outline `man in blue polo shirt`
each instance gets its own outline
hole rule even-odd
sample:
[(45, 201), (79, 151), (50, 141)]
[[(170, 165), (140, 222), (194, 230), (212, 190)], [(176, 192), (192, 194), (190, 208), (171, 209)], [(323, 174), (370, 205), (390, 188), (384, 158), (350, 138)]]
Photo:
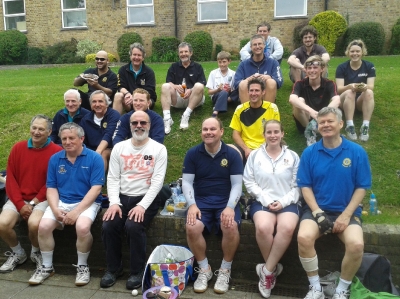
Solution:
[(203, 235), (203, 231), (211, 232), (214, 227), (216, 233), (222, 233), (222, 242), (223, 260), (217, 276), (217, 280), (214, 287), (214, 292), (222, 294), (228, 290), (232, 261), (239, 243), (239, 229), (241, 218), (240, 208), (237, 204), (242, 191), (243, 164), (239, 153), (234, 149), (221, 141), (224, 130), (221, 121), (216, 118), (208, 118), (202, 122), (202, 143), (190, 149), (185, 156), (183, 168), (183, 192), (188, 203), (187, 222), (186, 226), (187, 242), (199, 265), (198, 277), (194, 284), (194, 291), (201, 294), (207, 290), (208, 282), (212, 277), (213, 273), (206, 257), (206, 244)]
[(337, 234), (338, 238), (345, 244), (345, 254), (342, 262), (341, 275), (333, 299), (349, 299), (349, 286), (362, 261), (364, 244), (363, 237), (363, 232), (360, 219), (361, 210), (359, 206), (371, 184), (371, 172), (367, 154), (361, 146), (348, 140), (339, 134), (343, 126), (342, 113), (338, 108), (330, 107), (324, 107), (317, 114), (318, 130), (322, 137), (320, 141), (306, 148), (302, 155), (297, 175), (297, 181), (307, 205), (304, 207), (298, 234), (298, 245), (300, 261), (307, 274), (310, 285), (308, 293), (305, 298), (310, 299), (325, 299), (318, 273), (318, 259), (314, 245), (316, 240), (325, 234), (332, 233)]
[(101, 189), (104, 182), (104, 164), (99, 154), (85, 147), (84, 142), (84, 131), (79, 125), (70, 122), (61, 126), (59, 133), (64, 150), (57, 153), (50, 158), (47, 176), (47, 198), (49, 206), (46, 210), (40, 223), (38, 237), (43, 261), (43, 265), (37, 269), (30, 279), (28, 284), (35, 285), (41, 284), (46, 279), (54, 274), (53, 259), (54, 242), (53, 233), (54, 229), (61, 229), (66, 225), (76, 225), (78, 262), (76, 266), (77, 272), (75, 283), (77, 286), (86, 285), (90, 280), (90, 271), (87, 263), (93, 240), (90, 229), (100, 207), (101, 197)]

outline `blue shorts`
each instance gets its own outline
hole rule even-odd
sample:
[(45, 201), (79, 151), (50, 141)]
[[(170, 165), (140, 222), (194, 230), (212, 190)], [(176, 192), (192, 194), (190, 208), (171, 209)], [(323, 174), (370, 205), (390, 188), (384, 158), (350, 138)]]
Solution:
[[(315, 222), (315, 220), (310, 209), (306, 204), (303, 209), (303, 214), (300, 221), (307, 219), (314, 220)], [(334, 212), (324, 211), (332, 222), (335, 222), (336, 220), (342, 213), (338, 212)], [(349, 225), (353, 225), (353, 224), (357, 225), (362, 226), (362, 222), (361, 218), (358, 217), (353, 214), (351, 218), (350, 219)]]
[[(200, 221), (204, 224), (205, 228), (205, 230), (209, 233), (211, 233), (212, 229), (215, 228), (215, 234), (220, 234), (221, 232), (221, 221), (220, 216), (223, 211), (226, 207), (218, 209), (206, 209), (204, 208), (200, 209), (201, 213), (201, 217)], [(241, 213), (239, 203), (235, 208), (235, 215), (234, 219), (236, 222), (239, 229), (241, 222)]]
[(259, 211), (265, 211), (271, 213), (278, 214), (287, 212), (291, 212), (294, 213), (300, 217), (301, 215), (301, 210), (299, 205), (297, 204), (292, 204), (278, 211), (271, 211), (266, 207), (262, 205), (259, 201), (255, 201), (251, 204), (250, 209), (250, 215), (253, 220), (253, 218), (254, 214)]

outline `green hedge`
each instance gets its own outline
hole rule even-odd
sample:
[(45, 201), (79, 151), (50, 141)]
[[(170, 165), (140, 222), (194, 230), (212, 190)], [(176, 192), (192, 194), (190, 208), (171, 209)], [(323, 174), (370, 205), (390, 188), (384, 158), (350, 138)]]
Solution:
[(152, 54), (148, 60), (152, 62), (173, 62), (179, 60), (178, 51), (178, 46), (180, 42), (176, 37), (154, 37), (152, 41)]
[(385, 38), (385, 33), (383, 27), (380, 23), (376, 22), (359, 22), (361, 23), (356, 23), (349, 27), (346, 32), (344, 36), (344, 43), (342, 47), (343, 51), (343, 55), (347, 46), (352, 40), (359, 39), (363, 40), (367, 47), (368, 55), (378, 55), (382, 54), (384, 48)]
[(17, 30), (8, 30), (6, 31), (0, 32), (0, 65), (20, 64), (24, 64), (26, 62), (27, 56), (28, 42), (27, 38), (25, 34)]
[(213, 41), (211, 36), (208, 32), (202, 31), (195, 31), (193, 32), (188, 34), (184, 39), (184, 41), (189, 43), (192, 45), (193, 49), (193, 53), (192, 60), (197, 61), (210, 61), (212, 58), (213, 45)]
[(42, 64), (43, 54), (44, 50), (42, 48), (34, 47), (28, 47), (27, 64), (31, 64), (29, 65), (36, 64)]
[(130, 45), (136, 42), (143, 44), (142, 38), (141, 37), (138, 33), (132, 32), (130, 33), (125, 33), (121, 35), (117, 42), (117, 51), (121, 62), (130, 62), (129, 51)]
[(96, 53), (102, 49), (101, 45), (94, 41), (90, 41), (92, 40), (85, 39), (78, 42), (77, 46), (77, 50), (76, 54), (78, 57), (85, 58), (88, 54), (95, 53)]
[(73, 38), (69, 41), (65, 41), (57, 43), (51, 46), (46, 47), (43, 52), (43, 61), (42, 59), (43, 64), (61, 64), (80, 63), (84, 63), (84, 58), (78, 57), (76, 56), (77, 48), (77, 43), (78, 43), (76, 39)]
[(400, 17), (392, 29), (392, 34), (390, 48), (390, 52), (388, 53), (395, 55), (399, 55), (400, 53)]
[(240, 44), (239, 49), (240, 51), (250, 40), (250, 38), (248, 38), (240, 40)]

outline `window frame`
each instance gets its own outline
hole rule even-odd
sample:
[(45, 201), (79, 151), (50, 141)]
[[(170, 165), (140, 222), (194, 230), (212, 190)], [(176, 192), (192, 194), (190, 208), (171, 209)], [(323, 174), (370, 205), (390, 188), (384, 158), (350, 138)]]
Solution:
[[(76, 8), (64, 9), (63, 4), (63, 0), (60, 0), (61, 4), (61, 13), (62, 29), (72, 29), (87, 28), (87, 11), (86, 0), (82, 0), (84, 1), (84, 8)], [(85, 21), (86, 25), (67, 26), (64, 26), (64, 13), (73, 12), (77, 11), (76, 12), (84, 11), (86, 15), (86, 19)]]
[[(151, 0), (151, 3), (145, 4), (129, 4), (129, 0), (126, 0), (126, 5), (127, 25), (130, 26), (134, 26), (151, 25), (155, 25), (155, 17), (154, 0)], [(140, 22), (130, 23), (129, 20), (129, 13), (131, 9), (140, 8), (142, 7), (152, 7), (153, 21), (145, 22)]]
[(277, 2), (282, 0), (274, 0), (274, 18), (278, 19), (279, 18), (300, 18), (307, 17), (308, 10), (307, 12), (308, 4), (308, 0), (302, 0), (303, 2), (303, 13), (301, 14), (280, 15), (277, 15)]
[[(24, 21), (26, 22), (26, 0), (21, 0), (23, 1), (24, 11), (23, 13), (11, 14), (7, 14), (6, 11), (6, 7), (5, 3), (8, 2), (12, 2), (17, 0), (4, 0), (2, 1), (3, 7), (3, 14), (4, 30), (10, 30), (15, 28), (8, 28), (7, 29), (7, 24), (6, 19), (12, 17), (16, 17), (23, 16), (25, 20)], [(25, 24), (25, 29), (18, 31), (25, 32), (27, 31), (26, 27), (26, 23)], [(18, 30), (17, 28), (14, 29), (17, 29)]]
[[(228, 0), (197, 0), (197, 22), (200, 23), (206, 23), (223, 22), (227, 22), (228, 20)], [(217, 2), (225, 3), (225, 18), (223, 19), (201, 19), (201, 6), (202, 4), (211, 3), (219, 3)]]

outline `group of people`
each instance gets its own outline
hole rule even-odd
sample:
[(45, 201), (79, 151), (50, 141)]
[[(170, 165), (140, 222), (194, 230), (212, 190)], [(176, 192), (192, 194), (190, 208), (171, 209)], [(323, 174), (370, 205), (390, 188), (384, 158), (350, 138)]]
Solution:
[[(130, 249), (129, 276), (125, 286), (131, 290), (141, 286), (146, 259), (146, 228), (158, 212), (159, 204), (158, 194), (163, 184), (167, 167), (167, 149), (162, 143), (174, 124), (169, 107), (184, 108), (180, 129), (187, 129), (192, 111), (205, 102), (204, 87), (208, 89), (214, 105), (211, 117), (202, 121), (201, 134), (202, 143), (188, 150), (183, 162), (182, 177), (182, 190), (188, 203), (186, 222), (187, 242), (198, 263), (198, 277), (194, 284), (194, 292), (205, 292), (213, 274), (207, 258), (204, 232), (221, 234), (223, 257), (214, 288), (215, 293), (224, 293), (228, 291), (233, 259), (240, 240), (241, 213), (238, 203), (242, 193), (242, 183), (255, 201), (251, 204), (250, 215), (255, 224), (256, 237), (264, 262), (256, 265), (261, 296), (268, 298), (283, 267), (279, 262), (287, 248), (299, 221), (298, 243), (300, 261), (309, 278), (310, 286), (306, 299), (324, 299), (318, 273), (318, 258), (314, 246), (316, 239), (328, 233), (335, 233), (346, 246), (341, 272), (334, 299), (349, 299), (349, 285), (361, 262), (363, 250), (363, 234), (361, 226), (359, 205), (372, 182), (367, 154), (363, 148), (340, 135), (343, 124), (341, 108), (345, 112), (347, 137), (352, 140), (357, 139), (353, 121), (355, 107), (363, 111), (364, 120), (360, 132), (360, 140), (368, 140), (369, 121), (374, 107), (373, 93), (375, 70), (372, 64), (361, 59), (366, 53), (365, 45), (360, 39), (350, 43), (345, 54), (351, 58), (336, 70), (336, 83), (325, 78), (329, 56), (323, 47), (315, 44), (317, 34), (314, 28), (307, 26), (301, 33), (304, 45), (293, 52), (288, 61), (291, 67), (290, 76), (294, 84), (289, 100), (293, 107), (293, 114), (297, 127), (305, 133), (308, 146), (300, 157), (286, 146), (278, 107), (275, 103), (276, 92), (283, 82), (280, 66), (283, 49), (278, 39), (270, 36), (270, 24), (263, 22), (257, 28), (257, 33), (241, 51), (242, 60), (236, 72), (229, 69), (230, 54), (223, 51), (217, 57), (219, 68), (211, 72), (207, 84), (202, 66), (191, 60), (193, 50), (190, 44), (183, 42), (177, 47), (180, 61), (172, 64), (160, 92), (163, 117), (152, 111), (157, 99), (154, 70), (144, 64), (145, 50), (139, 42), (130, 45), (131, 62), (121, 67), (117, 76), (108, 68), (108, 54), (103, 50), (96, 54), (96, 68), (86, 70), (73, 81), (76, 87), (88, 83), (88, 94), (72, 88), (64, 93), (64, 106), (52, 120), (43, 115), (35, 115), (30, 124), (31, 139), (18, 143), (12, 148), (7, 165), (6, 191), (9, 198), (0, 215), (0, 237), (11, 247), (7, 260), (0, 268), (0, 272), (9, 272), (28, 259), (13, 229), (21, 216), (27, 222), (32, 246), (30, 257), (37, 267), (28, 284), (37, 285), (54, 274), (53, 253), (55, 246), (53, 231), (74, 224), (77, 235), (77, 267), (76, 285), (86, 285), (90, 280), (88, 261), (93, 239), (90, 228), (101, 206), (101, 191), (106, 182), (110, 205), (103, 215), (102, 238), (106, 253), (106, 271), (99, 284), (105, 288), (112, 286), (123, 272), (121, 231), (125, 231)], [(222, 142), (224, 127), (217, 114), (227, 111), (228, 102), (239, 102), (230, 123), (234, 145)], [(322, 139), (317, 142), (317, 133)]]

